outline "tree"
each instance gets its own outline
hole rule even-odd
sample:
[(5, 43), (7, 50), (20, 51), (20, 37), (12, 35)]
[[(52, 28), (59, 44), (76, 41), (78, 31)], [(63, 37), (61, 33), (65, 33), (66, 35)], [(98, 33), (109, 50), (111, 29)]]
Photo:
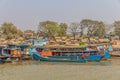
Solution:
[(80, 33), (79, 31), (80, 35), (79, 34), (80, 43), (82, 40), (81, 39), (83, 36), (85, 32), (85, 30), (87, 27), (85, 25), (84, 21), (81, 21), (80, 24)]
[(110, 32), (114, 32), (114, 24), (105, 24), (105, 30), (106, 34), (110, 34)]
[(70, 32), (74, 38), (74, 40), (75, 40), (77, 33), (78, 35), (80, 25), (78, 24), (80, 23), (76, 23), (74, 22), (70, 24), (69, 29)]
[(16, 26), (12, 23), (3, 23), (1, 27), (2, 33), (2, 34), (6, 36), (7, 39), (12, 38), (16, 38), (17, 35), (18, 37), (18, 30)]
[(80, 23), (80, 36), (78, 37), (82, 37), (84, 34), (85, 27)]
[(83, 27), (87, 29), (86, 32), (88, 39), (88, 43), (90, 43), (90, 37), (92, 36), (95, 29), (95, 22), (93, 20), (85, 19), (80, 22), (82, 26)]
[(80, 22), (80, 23), (82, 27), (86, 28), (86, 32), (88, 40), (88, 43), (90, 43), (90, 37), (96, 36), (100, 36), (99, 37), (104, 35), (105, 33), (105, 26), (103, 22), (101, 22), (93, 20), (87, 19), (85, 19)]
[(95, 36), (102, 37), (106, 34), (105, 28), (105, 24), (102, 22), (96, 22), (96, 29), (93, 35)]
[(107, 37), (109, 40), (110, 43), (112, 40), (112, 36), (115, 35), (114, 29), (114, 25), (112, 24), (108, 24), (110, 25), (106, 24), (105, 27), (106, 36), (104, 37)]
[(115, 34), (119, 36), (119, 40), (120, 38), (120, 21), (115, 21), (114, 24), (115, 29), (114, 30)]
[(68, 27), (66, 23), (60, 23), (59, 27), (61, 28), (59, 35), (62, 36), (66, 36), (67, 30)]
[(38, 33), (42, 35), (43, 36), (45, 36), (51, 39), (56, 40), (55, 38), (56, 34), (57, 36), (60, 31), (60, 27), (59, 26), (56, 22), (50, 21), (43, 21), (45, 22), (40, 22), (39, 25), (38, 29)]

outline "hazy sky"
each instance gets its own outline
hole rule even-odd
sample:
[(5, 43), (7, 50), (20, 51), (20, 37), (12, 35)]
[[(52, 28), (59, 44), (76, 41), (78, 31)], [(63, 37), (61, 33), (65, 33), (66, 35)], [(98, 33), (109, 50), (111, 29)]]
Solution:
[(79, 22), (83, 19), (88, 19), (101, 20), (107, 23), (112, 23), (116, 20), (120, 20), (120, 0), (0, 0), (0, 24), (2, 24), (4, 22), (10, 22), (14, 23), (17, 27), (24, 30), (25, 29), (31, 29), (36, 30), (39, 23), (39, 22), (47, 20), (50, 20), (55, 21), (60, 23), (61, 22), (68, 22), (66, 23), (75, 22)]

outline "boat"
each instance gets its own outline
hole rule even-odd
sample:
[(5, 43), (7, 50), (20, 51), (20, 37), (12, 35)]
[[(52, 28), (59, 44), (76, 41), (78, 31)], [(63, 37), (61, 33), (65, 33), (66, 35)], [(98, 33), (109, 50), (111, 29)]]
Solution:
[(60, 62), (79, 62), (94, 61), (99, 61), (103, 58), (107, 58), (111, 57), (109, 55), (109, 51), (105, 50), (100, 50), (104, 52), (104, 56), (102, 53), (101, 55), (101, 52), (96, 49), (98, 48), (92, 47), (88, 46), (90, 47), (83, 47), (85, 48), (77, 47), (59, 47), (45, 48), (45, 47), (33, 49), (31, 52), (30, 50), (31, 56), (34, 58), (32, 59), (44, 61)]
[(4, 64), (5, 62), (6, 61), (0, 58), (0, 64)]
[(113, 49), (112, 45), (107, 46), (109, 45), (105, 45), (104, 47), (102, 46), (97, 46), (97, 49), (103, 56), (104, 54), (103, 59), (105, 59), (105, 60), (110, 58), (111, 56), (110, 52), (114, 51), (113, 50)]
[(21, 59), (24, 60), (30, 60), (31, 58), (31, 56), (29, 54), (29, 45), (27, 44), (20, 44), (19, 46), (21, 50), (22, 55)]
[(13, 62), (13, 61), (17, 62), (21, 60), (25, 60), (32, 59), (30, 58), (32, 57), (27, 55), (29, 47), (27, 46), (29, 45), (22, 45), (12, 44), (8, 44), (6, 45), (0, 45), (0, 63), (5, 63), (3, 62), (7, 63), (5, 62), (9, 63), (7, 62)]
[(9, 44), (8, 46), (3, 49), (3, 54), (4, 56), (8, 56), (21, 57), (22, 56), (21, 51), (21, 50), (18, 45), (14, 44)]
[[(33, 55), (33, 59), (43, 61), (56, 62), (78, 62), (85, 63), (87, 61), (84, 59), (79, 59), (79, 57), (76, 57), (76, 59), (73, 59), (72, 57), (56, 57), (60, 59), (56, 59), (54, 59), (56, 58), (51, 56), (45, 57), (43, 57), (38, 54), (33, 53), (32, 57)], [(59, 58), (63, 58), (61, 59)]]

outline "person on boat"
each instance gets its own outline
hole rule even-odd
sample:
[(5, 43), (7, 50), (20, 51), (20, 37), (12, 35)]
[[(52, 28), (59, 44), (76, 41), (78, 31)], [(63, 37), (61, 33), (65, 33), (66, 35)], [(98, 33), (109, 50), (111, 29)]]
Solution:
[(104, 55), (104, 49), (102, 49), (104, 48), (100, 49), (100, 54), (103, 55)]

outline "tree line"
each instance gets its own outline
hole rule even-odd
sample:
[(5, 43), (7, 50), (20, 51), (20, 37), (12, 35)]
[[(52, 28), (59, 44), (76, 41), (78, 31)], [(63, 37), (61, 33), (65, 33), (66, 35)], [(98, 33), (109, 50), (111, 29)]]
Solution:
[(115, 35), (119, 36), (119, 40), (120, 38), (120, 21), (115, 21), (113, 24), (109, 25), (108, 25), (101, 21), (93, 20), (89, 19), (85, 19), (81, 21), (79, 23), (77, 22), (73, 22), (68, 25), (67, 23), (62, 23), (58, 24), (57, 22), (51, 21), (46, 21), (40, 22), (38, 27), (38, 31), (37, 31), (39, 35), (44, 36), (46, 36), (50, 38), (50, 39), (54, 39), (55, 41), (55, 36), (60, 36), (60, 37), (64, 36), (68, 36), (69, 35), (73, 37), (75, 41), (77, 35), (78, 38), (79, 36), (80, 41), (83, 36), (84, 36), (89, 39), (88, 40), (90, 43), (90, 38), (93, 37), (105, 37), (107, 33), (110, 38), (111, 35)]
[(58, 24), (57, 22), (53, 21), (43, 21), (38, 24), (38, 27), (37, 32), (33, 31), (32, 29), (30, 30), (23, 31), (19, 29), (12, 23), (3, 23), (0, 27), (0, 31), (1, 37), (5, 37), (7, 39), (12, 38), (16, 38), (22, 36), (20, 37), (24, 37), (24, 32), (31, 32), (37, 35), (37, 36), (41, 36), (48, 37), (50, 39), (56, 40), (55, 39), (56, 36), (62, 37), (65, 36), (72, 36), (74, 39), (75, 40), (77, 35), (81, 41), (81, 39), (84, 35), (90, 42), (90, 37), (105, 37), (106, 34), (110, 34), (109, 35), (113, 34), (119, 36), (119, 40), (120, 38), (120, 21), (115, 21), (113, 24), (109, 25), (105, 24), (104, 22), (95, 20), (87, 19), (83, 19), (82, 21), (78, 22), (73, 22), (68, 25), (68, 24), (63, 22), (63, 23)]
[(17, 28), (17, 26), (16, 26), (12, 23), (7, 22), (3, 23), (0, 27), (0, 38), (11, 39), (16, 39), (20, 37), (24, 37), (24, 33), (31, 32), (31, 33), (35, 33), (35, 31), (31, 30), (27, 30), (23, 31)]

